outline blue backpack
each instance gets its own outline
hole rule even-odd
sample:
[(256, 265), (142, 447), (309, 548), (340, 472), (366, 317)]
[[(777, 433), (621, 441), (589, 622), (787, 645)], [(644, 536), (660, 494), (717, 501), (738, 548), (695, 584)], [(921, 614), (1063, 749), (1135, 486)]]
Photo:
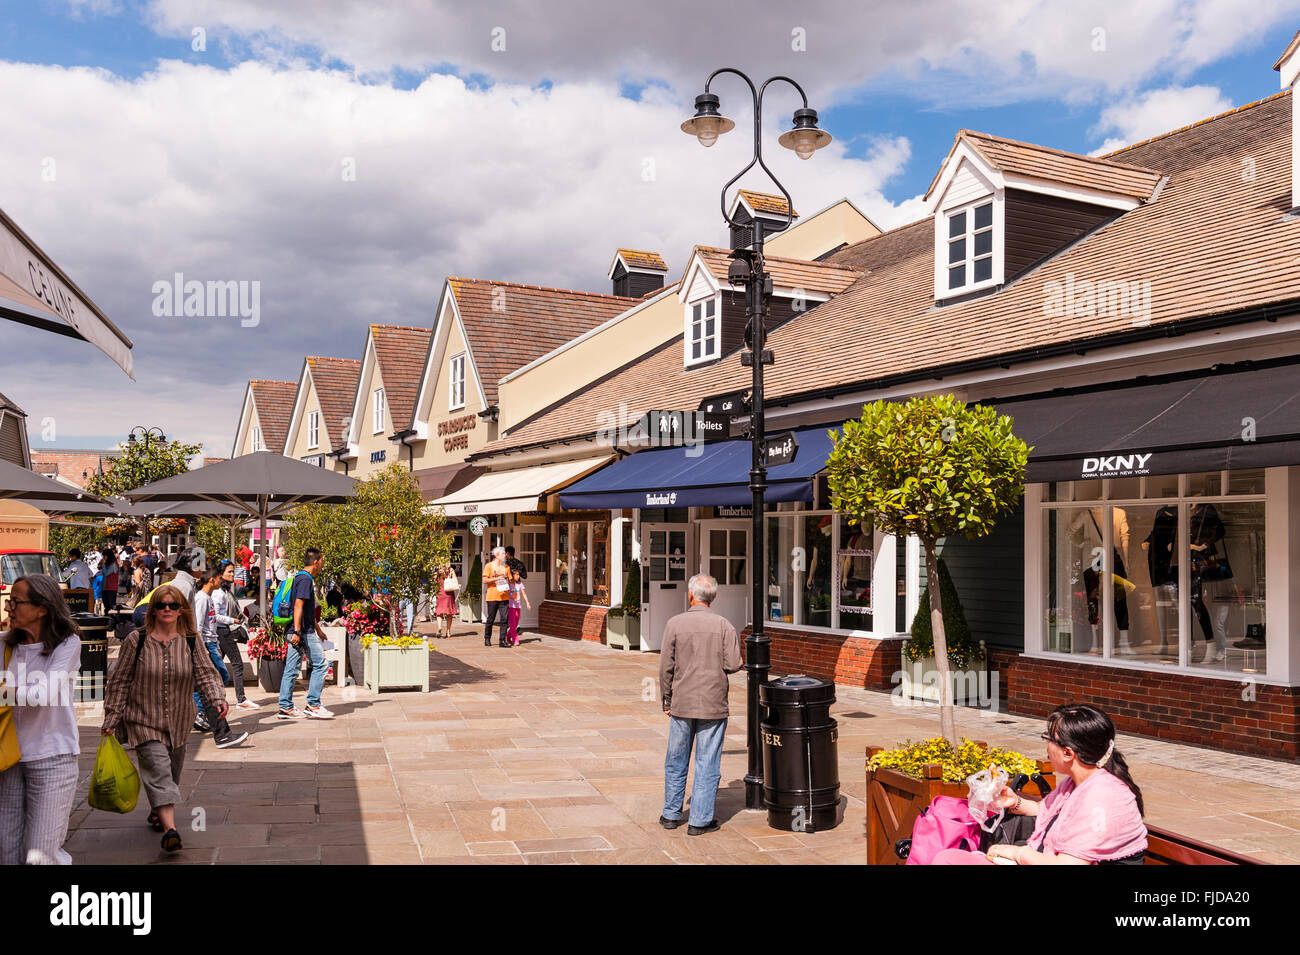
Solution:
[(271, 611), (274, 622), (279, 625), (284, 626), (293, 622), (293, 605), (292, 592), (293, 586), (300, 575), (312, 576), (305, 571), (299, 570), (293, 577), (287, 578), (279, 585), (272, 602)]

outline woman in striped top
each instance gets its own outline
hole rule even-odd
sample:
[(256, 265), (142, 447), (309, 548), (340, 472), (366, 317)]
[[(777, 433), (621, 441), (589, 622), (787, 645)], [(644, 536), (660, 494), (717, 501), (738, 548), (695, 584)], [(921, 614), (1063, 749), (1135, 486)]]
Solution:
[(116, 665), (108, 676), (105, 689), (105, 720), (101, 732), (116, 735), (121, 728), (136, 752), (139, 774), (152, 808), (148, 823), (157, 831), (163, 832), (162, 848), (174, 852), (183, 847), (175, 826), (175, 806), (180, 796), (178, 784), (184, 761), (187, 737), (197, 714), (192, 695), (195, 689), (224, 717), (227, 711), (223, 685), (207, 651), (193, 646), (196, 629), (189, 604), (181, 592), (171, 585), (162, 585), (151, 594), (143, 629), (132, 632), (123, 642)]

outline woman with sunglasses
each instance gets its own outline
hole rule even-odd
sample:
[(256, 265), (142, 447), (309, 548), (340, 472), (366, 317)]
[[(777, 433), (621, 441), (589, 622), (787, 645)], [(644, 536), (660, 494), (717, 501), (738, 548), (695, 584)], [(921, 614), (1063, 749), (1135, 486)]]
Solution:
[(183, 847), (175, 825), (175, 806), (180, 797), (178, 784), (185, 757), (186, 741), (197, 714), (192, 692), (197, 689), (223, 719), (228, 711), (222, 682), (206, 649), (192, 645), (197, 631), (188, 602), (177, 588), (165, 583), (150, 596), (143, 629), (133, 631), (122, 643), (116, 665), (109, 673), (105, 690), (105, 718), (102, 733), (117, 735), (120, 726), (136, 753), (139, 773), (152, 809), (148, 821), (153, 830), (163, 833), (161, 848), (172, 853)]
[(0, 640), (4, 693), (14, 704), (13, 715), (20, 753), (19, 762), (0, 772), (0, 864), (70, 864), (72, 858), (60, 848), (65, 840), (77, 782), (78, 735), (73, 692), (80, 662), (79, 632), (70, 615), (58, 582), (46, 575), (26, 575), (15, 580), (8, 603), (8, 630)]
[(1036, 817), (1033, 832), (1026, 845), (993, 845), (984, 853), (955, 849), (939, 851), (932, 864), (965, 865), (994, 864), (1042, 865), (1047, 864), (1142, 864), (1148, 837), (1143, 821), (1143, 797), (1130, 775), (1126, 761), (1115, 747), (1116, 731), (1112, 721), (1101, 709), (1085, 704), (1067, 704), (1057, 707), (1048, 718), (1047, 731), (1042, 737), (1059, 786), (1040, 802), (1026, 800), (1006, 787), (994, 803), (1009, 813)]

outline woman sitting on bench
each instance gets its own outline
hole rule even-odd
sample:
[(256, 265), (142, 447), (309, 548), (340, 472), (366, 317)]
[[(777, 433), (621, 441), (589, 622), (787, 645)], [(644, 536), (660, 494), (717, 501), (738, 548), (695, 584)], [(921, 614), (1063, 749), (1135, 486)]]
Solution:
[(1141, 864), (1147, 845), (1147, 831), (1142, 821), (1143, 805), (1141, 791), (1131, 778), (1125, 760), (1115, 748), (1115, 728), (1110, 718), (1097, 707), (1083, 704), (1068, 704), (1058, 707), (1049, 717), (1043, 740), (1060, 786), (1039, 802), (1024, 799), (1006, 787), (995, 803), (1010, 814), (1038, 817), (1026, 845), (992, 844), (986, 853), (957, 849), (943, 850), (934, 858), (934, 864), (978, 865), (983, 864)]

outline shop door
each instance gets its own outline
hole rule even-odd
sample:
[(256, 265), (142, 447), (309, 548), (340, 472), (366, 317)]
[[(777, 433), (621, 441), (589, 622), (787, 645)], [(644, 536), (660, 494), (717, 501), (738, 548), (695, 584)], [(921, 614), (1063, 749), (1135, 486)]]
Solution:
[(546, 525), (533, 525), (520, 525), (514, 528), (512, 545), (516, 551), (516, 556), (524, 565), (528, 575), (524, 580), (527, 598), (532, 608), (521, 606), (520, 629), (536, 630), (539, 605), (545, 597), (546, 589)]
[(738, 634), (750, 622), (752, 597), (750, 586), (750, 541), (751, 527), (748, 521), (711, 521), (701, 523), (701, 566), (704, 572), (715, 578), (718, 584), (718, 595), (711, 609), (731, 622)]
[(664, 628), (669, 618), (686, 610), (688, 606), (686, 583), (689, 578), (688, 559), (692, 526), (688, 524), (643, 524), (641, 537), (649, 596), (648, 611), (643, 616), (640, 640), (642, 650), (659, 650), (662, 644)]

